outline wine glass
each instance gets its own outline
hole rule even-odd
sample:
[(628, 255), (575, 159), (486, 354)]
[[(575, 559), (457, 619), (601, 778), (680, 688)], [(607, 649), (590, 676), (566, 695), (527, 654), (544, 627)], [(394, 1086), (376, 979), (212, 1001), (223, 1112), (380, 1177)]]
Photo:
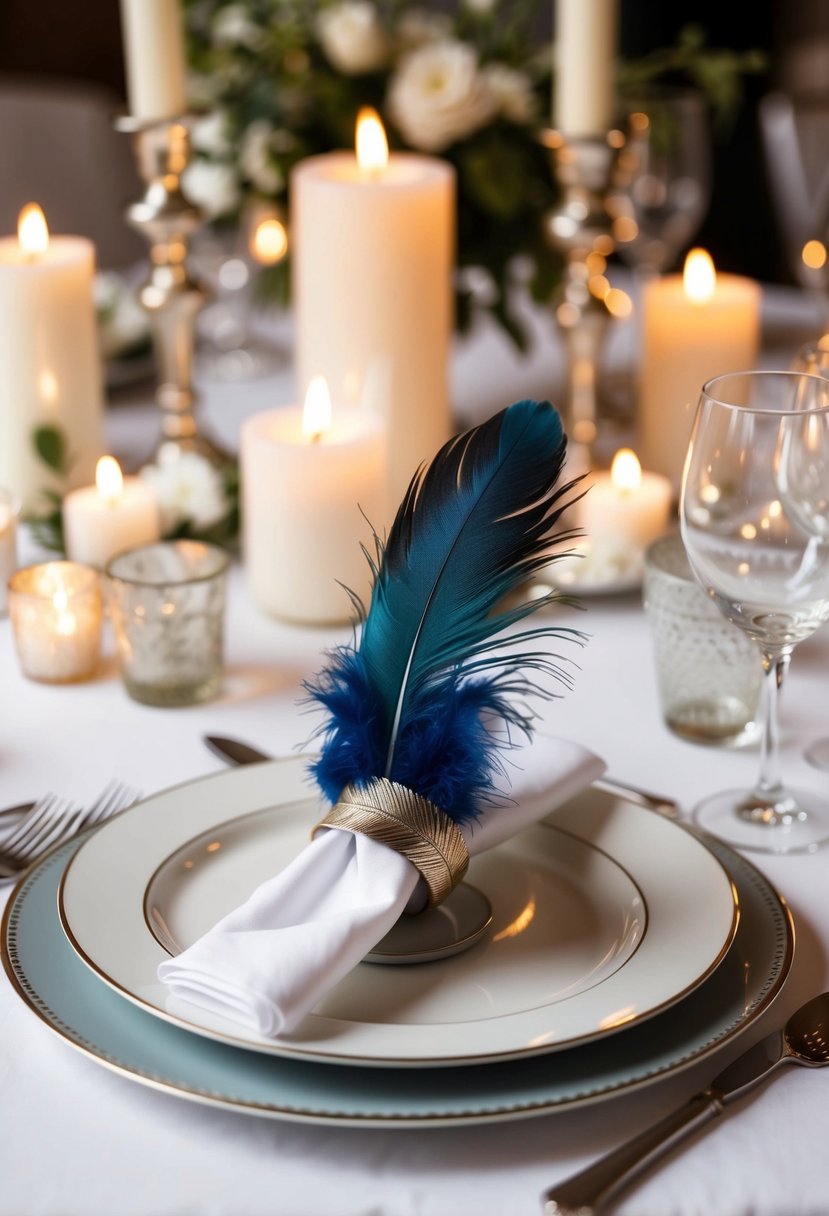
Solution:
[[(792, 363), (792, 370), (823, 376), (829, 380), (829, 338), (823, 338), (819, 341), (807, 344), (801, 347)], [(824, 737), (813, 742), (806, 748), (804, 753), (808, 761), (819, 769), (829, 770), (829, 737)]]
[(763, 730), (759, 778), (751, 791), (732, 790), (706, 798), (693, 814), (701, 826), (738, 847), (781, 853), (814, 849), (829, 837), (829, 796), (821, 792), (789, 789), (781, 779), (778, 754), (778, 692), (795, 646), (829, 619), (829, 380), (803, 373), (754, 371), (718, 376), (703, 387), (691, 435), (681, 491), (680, 514), (682, 536), (693, 571), (721, 612), (758, 644), (763, 664)]
[(613, 231), (617, 250), (639, 279), (650, 278), (667, 270), (693, 238), (706, 213), (710, 197), (710, 131), (705, 99), (696, 91), (653, 87), (640, 96), (624, 98), (628, 113), (628, 138), (618, 158), (616, 177), (609, 207), (614, 217)]

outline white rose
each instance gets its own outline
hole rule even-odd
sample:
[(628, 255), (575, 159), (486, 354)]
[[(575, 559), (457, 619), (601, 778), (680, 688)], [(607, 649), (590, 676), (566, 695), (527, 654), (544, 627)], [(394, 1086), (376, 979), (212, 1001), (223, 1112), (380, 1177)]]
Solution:
[(252, 50), (256, 50), (260, 46), (262, 38), (262, 30), (250, 17), (244, 4), (235, 4), (220, 8), (213, 21), (213, 41), (215, 46), (245, 46)]
[(440, 151), (458, 139), (462, 139), (490, 121), (498, 108), (478, 66), (477, 57), (472, 49), (460, 42), (448, 40), (423, 46), (404, 57), (391, 83), (388, 98), (388, 109), (399, 130), (410, 145), (428, 151)]
[(267, 195), (279, 193), (284, 186), (284, 178), (278, 167), (272, 162), (270, 154), (273, 146), (274, 129), (266, 120), (258, 120), (249, 126), (244, 135), (239, 160), (242, 170), (258, 191)]
[(322, 10), (317, 20), (317, 26), (324, 53), (334, 67), (346, 74), (353, 75), (369, 72), (379, 69), (387, 62), (389, 46), (374, 5), (367, 0), (343, 0), (343, 2)]
[(488, 88), (500, 113), (510, 121), (519, 124), (529, 124), (536, 115), (536, 99), (533, 93), (530, 78), (524, 73), (502, 64), (492, 64), (485, 68), (483, 74)]
[(193, 451), (175, 454), (158, 465), (145, 466), (141, 471), (141, 476), (152, 488), (159, 503), (164, 533), (169, 532), (186, 522), (199, 531), (218, 523), (227, 514), (229, 507), (220, 472), (207, 460)]
[(187, 198), (201, 208), (209, 220), (230, 214), (236, 210), (240, 201), (239, 184), (234, 170), (230, 165), (197, 159), (189, 164), (182, 177), (182, 189)]
[(210, 156), (219, 158), (226, 155), (231, 149), (230, 133), (227, 115), (221, 110), (217, 110), (209, 115), (198, 120), (192, 128), (192, 143), (194, 148)]

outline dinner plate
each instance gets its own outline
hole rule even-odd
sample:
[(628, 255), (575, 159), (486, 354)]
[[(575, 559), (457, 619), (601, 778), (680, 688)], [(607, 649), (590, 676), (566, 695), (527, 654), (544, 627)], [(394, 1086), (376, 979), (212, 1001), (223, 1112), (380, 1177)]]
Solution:
[(217, 1040), (272, 1053), (337, 1063), (406, 1066), (470, 1064), (548, 1052), (602, 1036), (653, 1014), (687, 993), (721, 962), (736, 929), (736, 902), (732, 883), (719, 861), (696, 836), (664, 818), (593, 790), (471, 863), (468, 878), (492, 902), (493, 922), (484, 939), (463, 955), (402, 970), (361, 964), (339, 983), (289, 1037), (268, 1040), (235, 1023), (173, 998), (155, 976), (167, 946), (185, 946), (246, 897), (259, 882), (282, 869), (307, 842), (321, 809), (307, 795), (305, 762), (296, 758), (233, 770), (163, 792), (106, 824), (79, 850), (64, 876), (60, 896), (61, 917), (73, 947), (104, 980), (154, 1014)]
[(46, 857), (20, 880), (7, 905), (0, 934), (2, 961), (16, 993), (58, 1036), (93, 1060), (130, 1079), (177, 1096), (237, 1111), (312, 1123), (392, 1129), (429, 1126), (435, 1127), (496, 1122), (566, 1109), (634, 1090), (697, 1062), (750, 1027), (776, 998), (791, 968), (795, 935), (787, 908), (763, 875), (742, 857), (713, 840), (708, 847), (729, 868), (739, 894), (741, 916), (733, 945), (719, 969), (678, 1005), (643, 1024), (589, 1045), (551, 1055), (462, 1069), (452, 1068), (410, 1070), (338, 1067), (264, 1055), (213, 1042), (157, 1018), (125, 1000), (81, 962), (63, 934), (56, 911), (57, 890), (66, 865), (79, 844), (74, 840)]

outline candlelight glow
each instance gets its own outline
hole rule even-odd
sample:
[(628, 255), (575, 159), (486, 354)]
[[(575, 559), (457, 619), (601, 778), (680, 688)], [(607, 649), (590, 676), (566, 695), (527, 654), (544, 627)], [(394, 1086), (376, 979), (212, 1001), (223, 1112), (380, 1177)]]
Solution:
[(369, 107), (364, 107), (359, 110), (356, 128), (356, 153), (360, 169), (369, 173), (375, 173), (384, 170), (388, 163), (388, 145), (384, 127), (377, 112)]
[(95, 479), (98, 494), (108, 506), (114, 506), (121, 497), (123, 490), (123, 480), (122, 473), (117, 461), (112, 456), (103, 456), (97, 462)]
[(25, 206), (20, 213), (18, 220), (18, 241), (23, 254), (31, 257), (44, 254), (48, 250), (49, 240), (48, 228), (43, 211), (36, 203), (30, 203)]
[(611, 468), (611, 481), (614, 487), (623, 494), (629, 494), (639, 489), (642, 481), (641, 466), (636, 454), (630, 449), (623, 448), (618, 451), (614, 457)]
[(285, 255), (288, 249), (288, 237), (284, 224), (276, 218), (272, 217), (263, 220), (257, 225), (251, 237), (249, 246), (251, 254), (261, 265), (273, 265), (279, 262)]
[(309, 384), (305, 398), (303, 412), (303, 435), (312, 442), (318, 442), (331, 427), (332, 417), (332, 407), (330, 395), (326, 381), (323, 377), (319, 376), (313, 378)]
[(802, 261), (808, 268), (818, 270), (823, 268), (827, 260), (827, 251), (825, 246), (820, 240), (810, 240), (804, 244), (801, 253)]
[(56, 632), (63, 637), (70, 636), (77, 631), (77, 623), (75, 615), (68, 611), (68, 592), (64, 589), (59, 589), (54, 595), (52, 601), (53, 607), (57, 616), (56, 625)]
[(709, 254), (704, 249), (691, 249), (686, 258), (683, 274), (683, 285), (685, 293), (689, 300), (698, 304), (706, 303), (712, 299), (715, 293), (716, 285), (716, 273), (713, 262)]

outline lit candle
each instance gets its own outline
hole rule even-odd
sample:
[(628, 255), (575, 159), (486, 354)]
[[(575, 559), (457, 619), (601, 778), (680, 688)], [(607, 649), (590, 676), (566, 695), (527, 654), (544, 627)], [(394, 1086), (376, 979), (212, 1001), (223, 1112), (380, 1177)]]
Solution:
[(655, 472), (643, 472), (636, 454), (628, 448), (616, 452), (610, 471), (590, 474), (586, 480), (587, 492), (579, 503), (579, 523), (588, 541), (642, 553), (649, 544), (667, 530), (673, 488), (667, 478)]
[(104, 456), (97, 463), (94, 484), (73, 491), (64, 498), (63, 509), (64, 542), (67, 554), (72, 561), (81, 562), (102, 569), (111, 557), (120, 552), (159, 540), (161, 528), (160, 512), (156, 497), (150, 486), (137, 477), (123, 478), (120, 467), (111, 456)]
[(566, 136), (575, 137), (606, 134), (613, 124), (615, 115), (615, 57), (617, 37), (617, 0), (555, 0), (555, 47), (553, 125)]
[(756, 364), (759, 350), (761, 289), (755, 281), (736, 275), (717, 274), (709, 255), (703, 250), (691, 250), (686, 260), (684, 273), (646, 282), (643, 295), (643, 344), (639, 426), (643, 458), (647, 466), (668, 476), (676, 489), (679, 484), (694, 414), (702, 385), (717, 374), (752, 369)]
[(17, 566), (17, 551), (16, 528), (18, 509), (18, 503), (10, 492), (0, 489), (0, 613), (6, 612), (7, 604), (7, 582)]
[(302, 392), (315, 374), (324, 375), (336, 399), (383, 413), (387, 421), (389, 442), (389, 503), (396, 506), (420, 462), (430, 459), (450, 434), (448, 361), (452, 322), (452, 277), (454, 234), (454, 171), (445, 161), (415, 154), (387, 154), (382, 124), (369, 112), (358, 125), (359, 161), (353, 153), (337, 152), (311, 158), (298, 165), (291, 177), (292, 231), (298, 377)]
[(21, 667), (29, 678), (44, 682), (63, 683), (87, 679), (94, 671), (99, 660), (102, 617), (102, 597), (98, 575), (92, 568), (69, 562), (55, 561), (24, 568), (16, 572), (9, 581), (9, 609), (16, 648)]
[(185, 62), (179, 0), (121, 0), (121, 14), (129, 109), (133, 117), (148, 121), (179, 117), (186, 111)]
[[(80, 484), (91, 479), (102, 446), (102, 382), (93, 299), (94, 249), (89, 241), (81, 237), (51, 236), (41, 209), (32, 203), (20, 213), (17, 236), (0, 239), (0, 471), (0, 482), (20, 498), (25, 509), (36, 505), (37, 494), (45, 488), (62, 492), (67, 484)], [(55, 426), (65, 433), (72, 462), (65, 479), (53, 474), (37, 457), (32, 436), (38, 426)]]
[(378, 530), (385, 511), (386, 441), (382, 419), (363, 411), (337, 407), (332, 412), (326, 382), (316, 378), (308, 388), (304, 407), (273, 410), (253, 415), (242, 424), (240, 444), (244, 556), (250, 583), (256, 601), (268, 613), (291, 620), (318, 623), (345, 621), (354, 615), (344, 585), (363, 598), (369, 593), (370, 571), (359, 542), (373, 548), (368, 521)]

